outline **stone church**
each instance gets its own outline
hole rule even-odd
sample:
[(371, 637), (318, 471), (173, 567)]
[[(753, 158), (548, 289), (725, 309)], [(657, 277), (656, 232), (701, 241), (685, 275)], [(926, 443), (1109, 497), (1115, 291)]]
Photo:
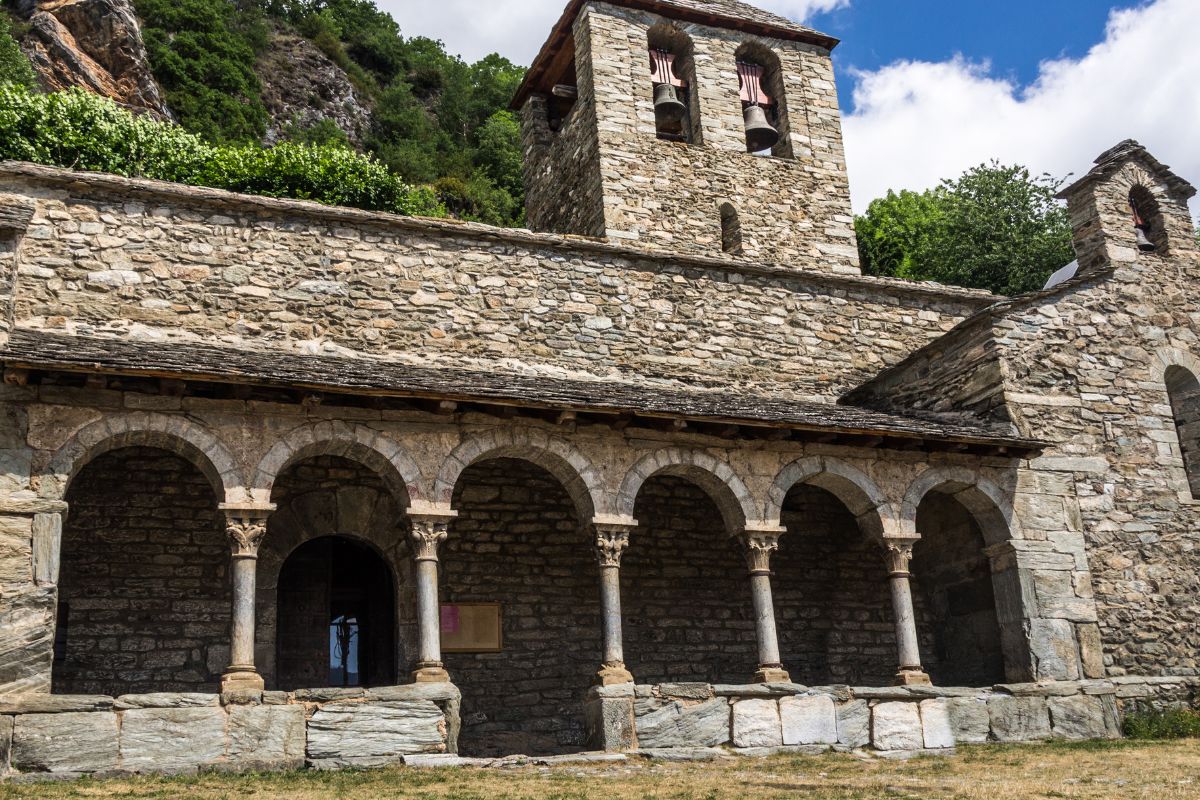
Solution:
[(17, 775), (453, 762), (461, 757), (710, 749), (871, 748), (885, 752), (944, 751), (960, 743), (1119, 736), (1122, 715), (1143, 705), (1189, 703), (1200, 674), (1200, 304), (1200, 259), (1186, 203), (1196, 190), (1132, 140), (1115, 146), (1065, 192), (1079, 262), (1045, 291), (1020, 297), (860, 275), (831, 57), (835, 39), (732, 0), (571, 0), (513, 100), (522, 117), (530, 231), (396, 216), (9, 162), (0, 164), (0, 361), (0, 772)]

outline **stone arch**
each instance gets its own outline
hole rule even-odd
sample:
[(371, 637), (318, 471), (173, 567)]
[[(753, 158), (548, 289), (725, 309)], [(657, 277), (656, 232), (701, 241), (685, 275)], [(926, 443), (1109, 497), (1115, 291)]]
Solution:
[(145, 412), (139, 412), (99, 420), (83, 427), (54, 453), (41, 480), (40, 493), (44, 499), (60, 500), (64, 498), (71, 480), (87, 464), (99, 456), (116, 449), (138, 446), (155, 447), (180, 455), (199, 469), (210, 482), (217, 497), (230, 501), (240, 500), (243, 484), (241, 470), (228, 448), (217, 436), (205, 427), (185, 417)]
[(575, 504), (580, 521), (591, 520), (596, 514), (605, 512), (603, 484), (600, 474), (585, 455), (565, 441), (536, 430), (497, 430), (463, 440), (445, 459), (434, 482), (433, 497), (438, 504), (449, 505), (462, 472), (474, 463), (499, 458), (511, 458), (529, 462), (545, 470), (561, 483)]
[[(647, 32), (647, 45), (650, 52), (651, 81), (656, 93), (664, 80), (674, 89), (676, 98), (682, 101), (686, 108), (682, 122), (678, 130), (656, 117), (656, 135), (661, 139), (686, 142), (695, 145), (702, 144), (703, 132), (700, 115), (698, 87), (693, 39), (684, 31), (668, 20), (652, 25)], [(662, 64), (656, 63), (655, 52), (668, 54), (673, 61)], [(663, 69), (670, 69), (671, 75), (663, 74)]]
[(739, 255), (743, 253), (743, 242), (742, 227), (740, 222), (739, 213), (735, 205), (728, 200), (719, 204), (719, 214), (721, 226), (721, 234), (722, 252), (733, 255)]
[(755, 503), (744, 483), (729, 465), (706, 452), (679, 448), (667, 448), (646, 455), (630, 469), (623, 481), (617, 495), (617, 514), (632, 520), (638, 494), (643, 484), (656, 475), (667, 475), (684, 478), (697, 484), (715, 503), (730, 534), (736, 533), (750, 523), (757, 522)]
[(1170, 414), (1177, 435), (1179, 452), (1188, 490), (1192, 499), (1200, 498), (1200, 362), (1188, 352), (1165, 347), (1156, 353), (1152, 370), (1157, 383), (1167, 395)]
[(883, 492), (866, 474), (840, 459), (821, 457), (808, 457), (790, 463), (779, 472), (769, 489), (763, 517), (774, 524), (780, 524), (783, 506), (791, 489), (799, 484), (809, 484), (828, 491), (839, 499), (853, 515), (863, 533), (874, 539), (881, 539), (892, 518), (891, 506)]
[(791, 139), (791, 127), (788, 110), (788, 102), (786, 84), (782, 63), (777, 52), (761, 40), (751, 39), (741, 44), (735, 52), (735, 62), (751, 64), (762, 68), (761, 85), (774, 103), (767, 107), (770, 111), (768, 118), (779, 132), (779, 140), (771, 149), (771, 156), (786, 158), (792, 158), (794, 154)]
[(901, 504), (898, 532), (904, 535), (920, 534), (916, 529), (917, 512), (923, 499), (932, 491), (938, 491), (951, 496), (968, 510), (980, 527), (987, 545), (991, 546), (1019, 536), (1019, 524), (1008, 496), (1002, 489), (990, 480), (962, 467), (931, 467), (920, 474), (910, 485)]
[(328, 421), (296, 428), (272, 447), (257, 465), (251, 478), (251, 492), (256, 500), (269, 501), (276, 478), (289, 466), (301, 460), (321, 455), (340, 456), (359, 462), (377, 472), (401, 501), (411, 504), (422, 499), (420, 468), (404, 448), (383, 434), (360, 425), (353, 425), (338, 421)]

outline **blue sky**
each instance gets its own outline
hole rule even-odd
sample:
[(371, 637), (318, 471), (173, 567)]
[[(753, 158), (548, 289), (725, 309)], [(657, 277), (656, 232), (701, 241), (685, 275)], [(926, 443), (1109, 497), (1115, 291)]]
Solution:
[(834, 55), (840, 79), (839, 88), (844, 109), (852, 111), (852, 84), (848, 68), (872, 71), (899, 60), (945, 61), (960, 53), (971, 61), (991, 63), (993, 75), (1006, 77), (1024, 85), (1036, 80), (1040, 62), (1064, 57), (1079, 58), (1103, 38), (1110, 9), (1136, 5), (1094, 0), (962, 0), (953, 3), (942, 0), (856, 0), (850, 6), (810, 15), (807, 23), (842, 40)]
[[(1200, 185), (1200, 90), (1200, 0), (750, 0), (754, 4), (818, 28), (843, 39), (835, 54), (852, 199), (857, 212), (890, 189), (924, 189), (995, 158), (1063, 178), (1085, 172), (1098, 154), (1126, 138), (1137, 139), (1184, 178)], [(449, 50), (472, 60), (494, 51), (528, 65), (565, 6), (567, 0), (377, 0), (399, 23), (406, 35), (425, 35), (443, 40)], [(1200, 202), (1192, 210), (1200, 219)]]

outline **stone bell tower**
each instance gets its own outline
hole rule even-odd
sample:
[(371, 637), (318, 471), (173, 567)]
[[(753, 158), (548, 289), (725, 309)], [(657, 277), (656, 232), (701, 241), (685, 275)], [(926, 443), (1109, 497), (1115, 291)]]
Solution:
[(513, 103), (522, 115), (528, 222), (534, 230), (602, 237), (657, 251), (741, 259), (837, 273), (859, 273), (831, 52), (837, 40), (735, 0), (572, 0), (533, 64)]

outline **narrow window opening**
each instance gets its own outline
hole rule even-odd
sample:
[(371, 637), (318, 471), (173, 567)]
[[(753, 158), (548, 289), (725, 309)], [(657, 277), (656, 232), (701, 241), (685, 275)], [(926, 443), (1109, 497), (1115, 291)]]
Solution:
[(1167, 245), (1165, 226), (1160, 207), (1150, 191), (1145, 186), (1134, 186), (1129, 195), (1129, 207), (1132, 218), (1135, 238), (1138, 249), (1142, 252), (1165, 252)]
[(720, 212), (722, 235), (722, 249), (726, 254), (739, 255), (743, 252), (742, 233), (738, 212), (732, 204), (726, 203), (721, 205)]
[(58, 602), (56, 613), (56, 624), (53, 645), (53, 662), (60, 665), (66, 661), (67, 655), (69, 612), (69, 605), (65, 602)]
[(1183, 462), (1193, 499), (1200, 499), (1200, 381), (1190, 372), (1182, 367), (1170, 366), (1164, 374), (1164, 380), (1169, 397)]
[(700, 143), (700, 131), (697, 110), (698, 106), (691, 40), (687, 35), (672, 26), (661, 24), (651, 28), (648, 34), (650, 72), (657, 138), (661, 140), (695, 144)]

